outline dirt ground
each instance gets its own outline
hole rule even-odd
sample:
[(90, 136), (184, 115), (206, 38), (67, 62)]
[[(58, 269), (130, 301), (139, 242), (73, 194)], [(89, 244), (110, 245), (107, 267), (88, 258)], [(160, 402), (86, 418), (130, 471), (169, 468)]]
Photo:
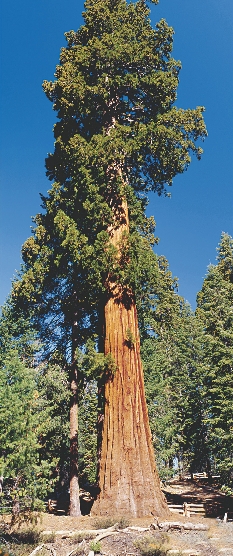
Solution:
[[(168, 521), (185, 523), (200, 524), (207, 526), (208, 530), (169, 530), (165, 532), (156, 527), (156, 519), (152, 516), (147, 518), (131, 519), (127, 528), (105, 531), (109, 535), (100, 539), (100, 556), (139, 556), (141, 552), (139, 546), (145, 538), (147, 544), (160, 545), (168, 552), (168, 556), (178, 555), (191, 556), (233, 556), (233, 521), (224, 523), (222, 519), (194, 516), (187, 518), (177, 514), (172, 514)], [(40, 521), (34, 527), (42, 533), (38, 545), (42, 547), (36, 552), (36, 556), (68, 556), (89, 555), (92, 543), (98, 540), (98, 533), (93, 532), (96, 528), (103, 529), (105, 518), (99, 518), (97, 524), (97, 518), (86, 516), (78, 518), (62, 515), (43, 514)], [(167, 487), (170, 495), (186, 496), (188, 500), (193, 499), (204, 500), (205, 496), (209, 499), (211, 495), (210, 489), (197, 485), (174, 484)], [(15, 551), (15, 555), (29, 556), (33, 549), (25, 546), (24, 552)], [(212, 489), (212, 495), (219, 496), (215, 489)]]
[[(107, 556), (139, 556), (141, 553), (137, 546), (137, 542), (146, 538), (148, 543), (153, 543), (156, 545), (162, 545), (164, 549), (169, 551), (168, 555), (201, 556), (233, 556), (233, 522), (225, 523), (209, 518), (185, 518), (173, 515), (171, 521), (201, 523), (208, 526), (208, 531), (174, 531), (162, 532), (158, 530), (138, 531), (134, 530), (129, 527), (123, 530), (114, 532), (100, 541), (100, 555)], [(43, 534), (42, 539), (38, 545), (45, 544), (36, 554), (39, 556), (45, 556), (51, 554), (54, 556), (66, 556), (70, 555), (75, 556), (82, 554), (89, 555), (91, 539), (81, 541), (81, 536), (85, 538), (85, 531), (93, 529), (94, 525), (94, 518), (89, 517), (77, 518), (72, 518), (68, 516), (56, 516), (44, 514), (41, 523), (36, 526)], [(149, 528), (154, 522), (154, 518), (142, 518), (140, 519), (132, 519), (130, 525), (134, 527)], [(27, 556), (32, 552), (25, 546), (24, 552), (19, 553)], [(55, 534), (51, 542), (50, 534)]]

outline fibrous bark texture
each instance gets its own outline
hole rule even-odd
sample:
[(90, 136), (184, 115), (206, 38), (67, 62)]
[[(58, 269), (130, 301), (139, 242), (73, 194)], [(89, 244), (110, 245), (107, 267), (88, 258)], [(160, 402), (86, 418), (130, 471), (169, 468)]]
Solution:
[(79, 492), (78, 471), (78, 414), (77, 391), (77, 382), (73, 380), (71, 384), (71, 390), (72, 394), (71, 398), (70, 419), (70, 516), (76, 517), (81, 515), (80, 508)]
[(75, 318), (72, 333), (72, 363), (70, 377), (70, 387), (71, 391), (70, 408), (70, 516), (76, 517), (81, 515), (79, 493), (78, 470), (78, 372), (75, 352), (77, 343), (76, 337), (77, 321)]
[[(140, 355), (140, 343), (137, 314), (135, 301), (131, 291), (123, 291), (120, 285), (114, 284), (109, 282), (108, 286), (109, 292), (108, 300), (105, 307), (105, 354), (111, 353), (116, 363), (116, 371), (107, 379), (105, 387), (105, 408), (99, 480), (100, 494), (93, 507), (92, 515), (124, 515), (138, 517), (152, 515), (168, 515), (169, 511), (164, 497), (160, 487), (160, 482), (156, 469), (147, 409), (145, 397), (143, 373)], [(128, 216), (126, 203), (123, 203), (124, 219), (119, 227), (111, 230), (111, 242), (118, 247), (123, 232), (128, 230)]]

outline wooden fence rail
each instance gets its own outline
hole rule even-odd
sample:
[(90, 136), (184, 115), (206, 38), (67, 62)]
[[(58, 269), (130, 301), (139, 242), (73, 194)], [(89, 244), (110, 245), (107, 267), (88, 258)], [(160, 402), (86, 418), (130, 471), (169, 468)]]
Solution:
[(171, 512), (182, 514), (184, 516), (189, 517), (196, 514), (200, 515), (205, 516), (205, 509), (204, 504), (198, 504), (186, 503), (186, 502), (182, 505), (172, 504), (168, 504), (168, 506)]

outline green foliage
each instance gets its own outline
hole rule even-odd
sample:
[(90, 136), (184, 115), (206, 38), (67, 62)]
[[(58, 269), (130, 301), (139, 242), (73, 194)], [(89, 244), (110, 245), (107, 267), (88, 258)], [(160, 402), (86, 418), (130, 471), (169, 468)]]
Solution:
[(97, 416), (98, 408), (97, 385), (96, 381), (92, 381), (85, 384), (79, 404), (79, 474), (81, 482), (85, 484), (87, 482), (93, 484), (96, 482), (97, 456)]
[(210, 266), (202, 288), (197, 297), (197, 316), (202, 324), (204, 332), (204, 341), (203, 346), (206, 368), (205, 391), (206, 401), (208, 408), (208, 413), (206, 420), (212, 455), (212, 468), (220, 472), (223, 481), (232, 485), (233, 463), (232, 457), (233, 423), (232, 403), (233, 391), (232, 373), (233, 365), (233, 313), (232, 309), (233, 303), (233, 239), (227, 234), (223, 232), (218, 249), (217, 265)]
[[(0, 321), (0, 327), (2, 331), (0, 355), (0, 425), (1, 429), (0, 450), (0, 473), (4, 478), (3, 485), (9, 485), (6, 489), (10, 494), (2, 497), (2, 505), (13, 509), (14, 519), (19, 514), (26, 519), (30, 519), (32, 511), (45, 509), (43, 502), (62, 468), (67, 457), (68, 449), (67, 439), (68, 435), (68, 425), (69, 393), (67, 377), (65, 372), (57, 365), (39, 364), (38, 360), (39, 352), (39, 344), (35, 340), (35, 334), (29, 330), (27, 321), (21, 328), (17, 326), (16, 316), (10, 310), (9, 302)], [(9, 347), (17, 345), (18, 351)], [(17, 336), (13, 335), (17, 329)], [(22, 336), (19, 330), (23, 330)], [(15, 320), (12, 327), (13, 317)]]
[[(56, 345), (66, 359), (71, 345), (71, 331), (74, 320), (78, 322), (75, 347), (81, 347), (93, 333), (100, 335), (99, 314), (104, 303), (107, 276), (111, 276), (122, 284), (128, 284), (134, 289), (138, 259), (137, 246), (140, 236), (144, 236), (144, 245), (153, 241), (151, 220), (145, 217), (146, 196), (149, 189), (162, 194), (172, 183), (173, 177), (188, 167), (191, 152), (200, 157), (201, 149), (196, 143), (199, 138), (204, 138), (206, 134), (201, 107), (194, 110), (184, 110), (174, 107), (180, 66), (172, 57), (173, 30), (162, 19), (153, 30), (149, 18), (149, 10), (145, 2), (107, 1), (85, 1), (84, 24), (79, 30), (66, 33), (67, 47), (61, 49), (60, 64), (56, 67), (55, 82), (44, 82), (44, 90), (58, 116), (54, 129), (55, 150), (46, 160), (47, 174), (53, 183), (47, 198), (42, 197), (44, 213), (36, 215), (33, 235), (25, 243), (22, 251), (24, 263), (21, 275), (13, 286), (13, 298), (17, 306), (32, 318), (50, 353)], [(127, 199), (130, 217), (130, 235), (122, 246), (120, 261), (115, 250), (109, 241), (108, 225), (113, 225), (115, 213), (121, 219), (120, 204), (123, 197)]]
[(113, 358), (111, 353), (107, 354), (106, 356), (102, 353), (97, 351), (96, 343), (98, 338), (96, 337), (95, 339), (89, 338), (86, 343), (82, 350), (77, 348), (76, 356), (77, 362), (77, 366), (81, 375), (85, 377), (88, 381), (91, 380), (97, 380), (101, 378), (105, 375), (109, 375), (114, 374), (116, 369), (116, 365)]
[(26, 318), (21, 312), (18, 312), (13, 309), (14, 305), (12, 296), (10, 295), (1, 309), (0, 324), (0, 364), (3, 364), (6, 354), (11, 350), (16, 350), (22, 360), (30, 366), (33, 364), (35, 354), (38, 350), (38, 342), (35, 331), (30, 325), (30, 318)]
[(94, 551), (95, 554), (101, 552), (101, 543), (98, 541), (93, 541), (95, 540), (91, 541), (90, 546), (90, 550)]
[(146, 296), (143, 290), (139, 290), (139, 314), (141, 326), (142, 348), (142, 356), (144, 369), (146, 392), (150, 422), (160, 476), (165, 479), (174, 474), (174, 457), (179, 465), (180, 473), (184, 471), (185, 466), (197, 470), (206, 465), (207, 449), (205, 443), (205, 410), (203, 398), (203, 390), (202, 331), (189, 307), (177, 293), (177, 279), (173, 278), (165, 258), (150, 255), (150, 268), (147, 260), (145, 268), (148, 268), (147, 277)]
[[(22, 497), (27, 494), (30, 496), (33, 505), (36, 504), (37, 476), (42, 469), (43, 465), (39, 466), (38, 449), (39, 447), (36, 429), (40, 424), (39, 415), (36, 410), (38, 395), (34, 369), (28, 369), (19, 359), (16, 352), (10, 352), (0, 373), (0, 391), (1, 407), (0, 416), (1, 438), (1, 459), (2, 475), (15, 478), (15, 485), (12, 491), (12, 497)], [(43, 472), (38, 479), (41, 488), (43, 491), (44, 476)], [(25, 482), (30, 483), (29, 492), (25, 491)]]
[(233, 496), (233, 491), (230, 487), (226, 485), (222, 485), (221, 490), (222, 492), (228, 496)]

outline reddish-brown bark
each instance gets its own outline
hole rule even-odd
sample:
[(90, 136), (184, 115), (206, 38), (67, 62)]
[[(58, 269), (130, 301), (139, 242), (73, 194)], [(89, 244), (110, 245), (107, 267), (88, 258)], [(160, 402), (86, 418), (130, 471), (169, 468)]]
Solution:
[[(105, 354), (111, 353), (117, 366), (116, 370), (105, 384), (105, 409), (99, 477), (100, 494), (93, 507), (92, 515), (104, 515), (108, 514), (123, 515), (138, 517), (149, 515), (168, 515), (169, 511), (164, 497), (160, 487), (160, 482), (156, 469), (144, 389), (143, 372), (140, 355), (140, 343), (137, 314), (135, 301), (131, 291), (123, 291), (120, 286), (111, 282), (109, 277), (108, 286), (109, 294), (105, 309)], [(128, 214), (126, 202), (122, 206), (121, 222), (119, 226), (110, 230), (112, 244), (118, 247), (124, 231), (128, 231)]]

